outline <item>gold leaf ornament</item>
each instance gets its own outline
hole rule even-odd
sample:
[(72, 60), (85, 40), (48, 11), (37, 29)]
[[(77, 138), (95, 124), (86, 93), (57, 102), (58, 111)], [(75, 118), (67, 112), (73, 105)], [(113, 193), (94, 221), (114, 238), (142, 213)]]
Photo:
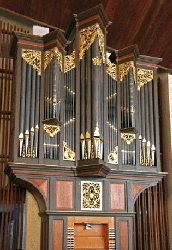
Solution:
[(55, 47), (53, 48), (48, 50), (44, 52), (44, 70), (46, 69), (48, 65), (52, 60), (55, 55), (57, 57), (57, 61), (59, 65), (61, 72), (62, 70), (62, 54), (57, 47)]
[(65, 66), (64, 67), (64, 71), (65, 73), (73, 69), (74, 67), (75, 69), (75, 55), (76, 57), (75, 49), (70, 55), (66, 55), (64, 61)]
[(22, 49), (22, 58), (34, 68), (38, 73), (38, 75), (41, 75), (41, 51), (28, 49)]
[(104, 41), (104, 35), (98, 23), (95, 24), (90, 26), (82, 29), (79, 32), (79, 57), (80, 61), (84, 56), (86, 49), (87, 51), (98, 36), (99, 42), (99, 44), (100, 50), (102, 54), (103, 62), (105, 62), (105, 58)]
[(146, 84), (152, 80), (153, 80), (153, 70), (150, 70), (138, 68), (137, 70), (137, 74), (138, 80), (137, 89), (140, 90), (140, 88), (144, 86)]
[(132, 61), (128, 61), (130, 62), (126, 62), (119, 65), (119, 71), (120, 81), (122, 81), (125, 75), (129, 75), (128, 74), (131, 69), (133, 69), (133, 73), (135, 81), (136, 83), (135, 74), (135, 69), (134, 62)]

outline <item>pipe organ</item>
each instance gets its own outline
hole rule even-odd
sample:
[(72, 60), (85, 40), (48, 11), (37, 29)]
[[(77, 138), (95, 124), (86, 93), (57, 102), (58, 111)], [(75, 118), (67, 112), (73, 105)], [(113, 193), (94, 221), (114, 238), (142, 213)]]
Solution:
[[(157, 82), (157, 65), (162, 59), (140, 55), (136, 45), (119, 50), (111, 49), (106, 46), (106, 30), (110, 23), (101, 4), (91, 9), (74, 16), (65, 32), (58, 29), (42, 37), (28, 34), (15, 33), (11, 49), (11, 53), (15, 60), (15, 77), (13, 115), (13, 123), (11, 127), (11, 162), (6, 172), (19, 183), (24, 184), (34, 192), (40, 207), (40, 214), (42, 218), (42, 249), (56, 249), (56, 242), (57, 238), (61, 243), (60, 249), (73, 249), (75, 243), (79, 247), (77, 231), (80, 226), (76, 223), (83, 223), (83, 233), (96, 225), (105, 223), (99, 217), (106, 217), (106, 222), (109, 232), (113, 231), (112, 240), (105, 243), (103, 237), (102, 244), (110, 244), (109, 249), (122, 249), (121, 235), (125, 234), (125, 249), (132, 249), (132, 222), (134, 202), (140, 192), (149, 186), (156, 185), (163, 177), (165, 173), (160, 172)], [(67, 244), (67, 236), (64, 231), (73, 232), (70, 236), (70, 244)]]

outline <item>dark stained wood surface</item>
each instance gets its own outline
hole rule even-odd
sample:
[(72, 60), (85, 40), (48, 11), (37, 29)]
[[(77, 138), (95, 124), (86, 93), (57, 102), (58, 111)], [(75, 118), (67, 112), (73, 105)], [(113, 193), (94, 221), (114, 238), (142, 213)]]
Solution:
[(108, 17), (112, 24), (108, 29), (108, 34), (107, 41), (107, 45), (116, 49), (120, 49), (137, 43), (141, 54), (156, 57), (163, 57), (163, 62), (159, 65), (172, 69), (172, 25), (172, 0), (129, 0), (131, 1), (123, 0), (91, 0), (93, 1), (79, 0), (76, 1), (72, 0), (53, 0), (49, 1), (45, 0), (18, 0), (14, 1), (0, 0), (0, 7), (6, 8), (19, 14), (25, 15), (34, 19), (65, 30), (67, 27), (73, 13), (77, 14), (90, 8), (98, 4), (102, 3), (103, 6)]

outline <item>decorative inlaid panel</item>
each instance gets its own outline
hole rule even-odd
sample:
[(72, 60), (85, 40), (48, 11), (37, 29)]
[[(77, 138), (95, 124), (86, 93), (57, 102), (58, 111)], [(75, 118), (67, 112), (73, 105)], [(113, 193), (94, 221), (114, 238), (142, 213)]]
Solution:
[(73, 181), (56, 180), (56, 209), (73, 209)]
[(116, 248), (116, 237), (115, 228), (109, 228), (109, 250), (115, 250)]
[(119, 226), (120, 242), (120, 250), (128, 250), (129, 248), (129, 242), (128, 237), (129, 239), (128, 226), (128, 221), (124, 220), (120, 220), (119, 222)]
[(81, 210), (102, 210), (102, 183), (100, 182), (85, 181), (81, 181)]
[(53, 250), (63, 250), (63, 220), (53, 220)]
[(110, 209), (113, 210), (125, 210), (125, 183), (110, 183)]
[(74, 250), (74, 228), (68, 228), (67, 235), (67, 249), (70, 250)]

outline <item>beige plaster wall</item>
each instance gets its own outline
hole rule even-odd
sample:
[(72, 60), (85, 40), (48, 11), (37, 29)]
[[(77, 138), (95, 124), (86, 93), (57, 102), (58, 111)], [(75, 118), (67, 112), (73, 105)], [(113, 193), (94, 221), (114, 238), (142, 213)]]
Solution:
[(40, 245), (41, 227), (41, 219), (39, 215), (38, 216), (39, 210), (38, 205), (35, 199), (31, 193), (27, 191), (26, 194), (26, 218), (25, 225), (26, 223), (25, 232), (25, 250), (40, 250)]
[(170, 126), (170, 119), (169, 96), (168, 77), (168, 73), (162, 72), (159, 74), (160, 80), (159, 90), (160, 98), (160, 120), (162, 136), (162, 147), (163, 171), (169, 172), (168, 173), (167, 177), (165, 177), (166, 193), (168, 212), (168, 219), (169, 233), (170, 245), (170, 249), (172, 249), (172, 180), (172, 163), (171, 132), (172, 130)]

